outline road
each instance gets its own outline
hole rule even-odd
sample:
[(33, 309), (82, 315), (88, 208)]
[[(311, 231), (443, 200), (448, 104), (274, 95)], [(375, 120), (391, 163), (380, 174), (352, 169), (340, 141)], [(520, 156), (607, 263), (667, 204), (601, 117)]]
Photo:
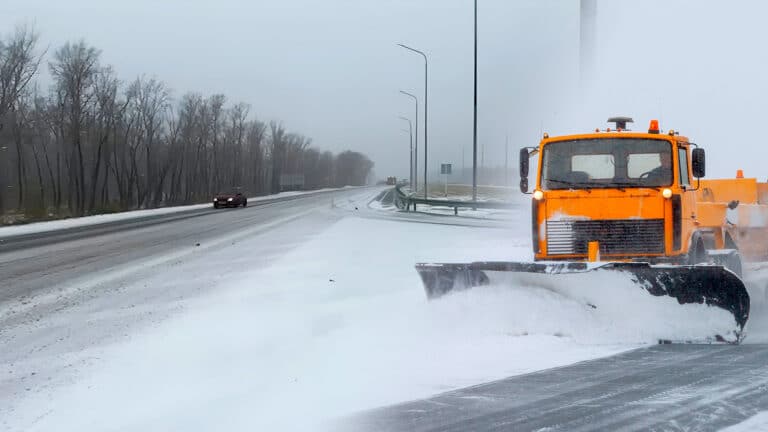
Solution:
[(735, 346), (719, 345), (661, 345), (573, 365), (515, 377), (446, 393), (426, 399), (363, 412), (342, 422), (334, 429), (356, 431), (602, 431), (645, 431), (649, 430), (682, 431), (717, 430), (743, 421), (755, 414), (768, 408), (768, 344)]
[[(0, 427), (13, 412), (17, 401), (29, 392), (43, 392), (53, 387), (75, 381), (80, 371), (98, 358), (100, 346), (126, 339), (140, 326), (155, 326), (183, 308), (184, 301), (206, 292), (205, 275), (219, 270), (223, 276), (241, 266), (264, 266), (335, 222), (342, 216), (329, 210), (332, 204), (366, 192), (345, 190), (266, 204), (253, 203), (247, 208), (197, 212), (192, 215), (167, 218), (164, 222), (150, 221), (112, 227), (81, 230), (73, 236), (54, 232), (30, 236), (25, 240), (0, 246), (0, 388)], [(253, 254), (248, 260), (233, 261), (224, 268), (210, 270), (204, 266), (208, 257), (239, 241), (251, 241)], [(174, 270), (182, 261), (199, 269), (201, 283), (169, 283), (163, 279), (174, 278)]]
[[(584, 359), (605, 340), (577, 337), (578, 322), (538, 327), (524, 318), (508, 321), (509, 309), (520, 299), (535, 312), (538, 304), (530, 297), (467, 297), (467, 303), (420, 305), (412, 267), (417, 257), (403, 252), (404, 239), (419, 235), (423, 255), (447, 254), (451, 260), (513, 248), (528, 253), (525, 223), (512, 232), (475, 228), (507, 222), (357, 210), (373, 192), (342, 191), (242, 209), (208, 211), (160, 223), (150, 222), (84, 232), (76, 236), (42, 235), (0, 249), (0, 430), (26, 430), (37, 421), (13, 423), (31, 411), (42, 419), (38, 430), (74, 430), (77, 417), (112, 420), (116, 429), (153, 425), (157, 430), (202, 429), (267, 404), (274, 413), (269, 430), (282, 430), (298, 409), (308, 423), (333, 410), (349, 414), (348, 405), (364, 409), (429, 395), (478, 382), (496, 381), (360, 412), (331, 423), (330, 430), (370, 431), (619, 430), (714, 430), (743, 421), (768, 406), (768, 332), (753, 331), (747, 345), (662, 345), (507, 378), (505, 363), (525, 372), (579, 360), (556, 360), (587, 345)], [(207, 316), (208, 301), (225, 297), (229, 279), (263, 268), (272, 270), (235, 287), (236, 303), (244, 293), (257, 292), (240, 310), (225, 302)], [(228, 429), (242, 429), (267, 415), (257, 409)], [(175, 401), (196, 395), (177, 409), (186, 410), (206, 406), (194, 415), (177, 415)], [(547, 318), (571, 310), (547, 303)], [(181, 315), (198, 327), (183, 320), (167, 331), (155, 331)], [(99, 389), (77, 386), (95, 374)], [(147, 412), (125, 410), (122, 396)], [(58, 389), (86, 388), (76, 399)], [(754, 316), (751, 321), (768, 330), (768, 320)], [(327, 249), (339, 257), (320, 257)], [(307, 250), (313, 238), (325, 239)], [(234, 339), (219, 343), (221, 333)], [(283, 275), (274, 265), (297, 275)], [(157, 406), (157, 397), (169, 406)], [(143, 400), (131, 399), (144, 392)]]

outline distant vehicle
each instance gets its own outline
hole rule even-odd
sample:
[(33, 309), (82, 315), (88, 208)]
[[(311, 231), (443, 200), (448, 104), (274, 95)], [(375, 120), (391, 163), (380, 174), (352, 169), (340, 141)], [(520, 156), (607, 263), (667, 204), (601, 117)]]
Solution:
[(240, 190), (234, 190), (230, 192), (222, 192), (217, 194), (213, 199), (213, 206), (217, 209), (223, 207), (236, 207), (240, 206), (245, 207), (247, 206), (247, 198)]
[(387, 185), (396, 185), (397, 183), (397, 178), (395, 177), (388, 177), (387, 180)]

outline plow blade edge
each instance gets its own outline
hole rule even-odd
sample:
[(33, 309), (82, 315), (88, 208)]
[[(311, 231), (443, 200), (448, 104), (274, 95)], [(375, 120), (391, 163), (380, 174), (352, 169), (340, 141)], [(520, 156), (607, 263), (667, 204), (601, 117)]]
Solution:
[(582, 274), (609, 272), (619, 272), (653, 296), (669, 296), (674, 298), (681, 304), (702, 304), (723, 309), (732, 314), (739, 331), (743, 330), (749, 315), (749, 296), (742, 280), (732, 272), (720, 266), (705, 265), (691, 266), (677, 266), (651, 265), (647, 263), (603, 263), (599, 264), (578, 262), (556, 263), (490, 262), (474, 262), (472, 263), (417, 264), (416, 268), (422, 280), (428, 299), (438, 298), (450, 292), (491, 284), (494, 276), (500, 275), (529, 274), (551, 275)]

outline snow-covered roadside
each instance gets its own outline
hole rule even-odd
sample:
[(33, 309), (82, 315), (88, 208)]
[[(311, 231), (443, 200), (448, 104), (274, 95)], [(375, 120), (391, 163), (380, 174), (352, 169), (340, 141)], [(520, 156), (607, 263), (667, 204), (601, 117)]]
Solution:
[[(417, 204), (417, 212), (421, 213), (445, 216), (455, 216), (465, 218), (499, 220), (510, 220), (515, 219), (520, 212), (520, 205), (524, 205), (527, 200), (526, 197), (519, 195), (511, 196), (510, 202), (518, 205), (507, 209), (500, 209), (482, 208), (472, 209), (460, 206), (456, 215), (453, 207), (448, 206)], [(373, 200), (367, 205), (370, 209), (378, 211), (402, 211), (393, 204), (385, 203), (378, 200)], [(450, 199), (471, 201), (471, 197), (452, 197)], [(485, 200), (479, 199), (478, 202), (482, 202)]]
[(763, 411), (753, 416), (745, 421), (729, 427), (720, 430), (722, 432), (768, 432), (768, 411)]
[(456, 215), (454, 209), (455, 208), (449, 206), (429, 205), (420, 204), (416, 207), (418, 212), (440, 215), (454, 215), (460, 217), (468, 217), (482, 219), (509, 219), (511, 214), (519, 212), (516, 209), (496, 209), (482, 208), (472, 209), (464, 207), (459, 207)]
[[(158, 209), (139, 210), (74, 218), (9, 226), (0, 226), (0, 238), (27, 234), (47, 232), (78, 227), (102, 224), (130, 219), (136, 219), (148, 216), (156, 216), (212, 207), (211, 203), (202, 204), (156, 208)], [(276, 199), (293, 196), (334, 190), (338, 189), (327, 188), (317, 190), (284, 192), (277, 194), (248, 198), (248, 202), (253, 202)]]
[[(395, 222), (348, 217), (293, 251), (265, 270), (231, 274), (217, 281), (216, 294), (189, 303), (183, 315), (127, 343), (105, 348), (97, 371), (74, 386), (32, 396), (21, 404), (10, 424), (20, 430), (316, 430), (323, 420), (358, 410), (430, 395), (446, 390), (610, 354), (638, 346), (624, 343), (622, 331), (611, 332), (582, 302), (561, 298), (545, 290), (488, 290), (451, 296), (437, 302), (426, 302), (413, 263), (421, 261), (460, 261), (480, 259), (520, 259), (528, 256), (528, 241), (511, 231)], [(249, 252), (236, 246), (216, 259), (241, 259)], [(413, 248), (411, 239), (417, 239), (418, 248)]]

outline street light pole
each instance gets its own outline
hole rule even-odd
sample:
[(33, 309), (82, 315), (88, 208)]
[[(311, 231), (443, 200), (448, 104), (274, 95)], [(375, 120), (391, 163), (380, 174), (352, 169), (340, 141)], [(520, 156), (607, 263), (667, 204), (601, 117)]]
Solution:
[(424, 52), (402, 44), (397, 44), (401, 47), (421, 55), (424, 59), (425, 64), (424, 91), (424, 197), (427, 198), (428, 186), (427, 180), (428, 168), (428, 61), (427, 56)]
[(399, 118), (408, 122), (409, 126), (409, 130), (408, 130), (410, 138), (410, 178), (409, 180), (412, 188), (414, 178), (413, 173), (413, 158), (414, 154), (413, 143), (413, 131), (412, 124), (411, 120), (403, 116), (399, 116)]
[[(409, 133), (410, 143), (411, 153), (410, 151), (410, 156), (411, 162), (413, 159), (413, 135), (412, 130), (410, 127), (407, 130), (403, 128), (400, 130), (407, 133)], [(412, 182), (413, 178), (413, 173), (411, 169), (410, 173), (410, 177), (409, 182)], [(412, 183), (408, 183), (410, 184), (412, 185)]]
[(412, 172), (412, 190), (415, 192), (418, 188), (418, 121), (418, 98), (414, 95), (408, 92), (400, 90), (400, 94), (401, 93), (410, 97), (415, 100), (415, 141), (413, 153)]
[(474, 93), (473, 116), (473, 176), (472, 199), (473, 201), (477, 201), (477, 0), (475, 0), (474, 3)]
[(509, 186), (508, 179), (508, 155), (509, 157), (508, 150), (508, 142), (509, 144), (508, 137), (508, 133), (505, 139), (505, 186)]

